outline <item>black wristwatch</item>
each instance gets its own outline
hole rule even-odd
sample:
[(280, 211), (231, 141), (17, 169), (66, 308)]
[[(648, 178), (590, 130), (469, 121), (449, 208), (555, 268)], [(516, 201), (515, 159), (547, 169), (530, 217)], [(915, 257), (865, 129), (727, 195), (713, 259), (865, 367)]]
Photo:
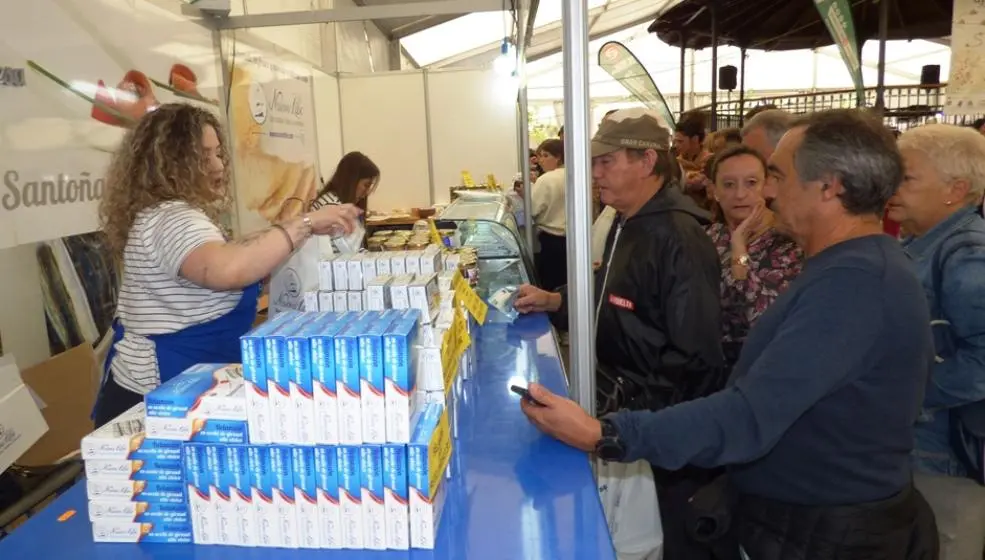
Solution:
[(618, 462), (623, 460), (626, 454), (626, 450), (624, 445), (618, 434), (618, 429), (614, 423), (608, 418), (600, 418), (601, 432), (601, 437), (595, 445), (595, 454), (600, 458), (606, 461)]

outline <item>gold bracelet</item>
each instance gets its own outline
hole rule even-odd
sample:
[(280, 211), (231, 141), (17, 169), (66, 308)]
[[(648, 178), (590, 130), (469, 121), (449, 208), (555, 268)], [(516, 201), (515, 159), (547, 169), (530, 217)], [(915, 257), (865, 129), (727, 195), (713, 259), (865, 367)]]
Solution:
[(291, 236), (287, 230), (282, 225), (278, 224), (273, 224), (271, 227), (280, 231), (284, 236), (288, 242), (290, 246), (290, 251), (292, 254), (295, 250), (295, 244)]

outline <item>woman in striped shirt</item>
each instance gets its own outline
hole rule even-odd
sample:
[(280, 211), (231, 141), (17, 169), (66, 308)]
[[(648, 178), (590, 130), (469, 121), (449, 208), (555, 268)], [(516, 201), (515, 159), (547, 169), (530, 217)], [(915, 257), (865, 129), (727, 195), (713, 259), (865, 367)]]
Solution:
[(122, 279), (114, 326), (114, 340), (106, 361), (104, 377), (93, 414), (97, 425), (102, 425), (139, 402), (144, 394), (196, 363), (239, 363), (239, 338), (253, 325), (261, 283), (311, 235), (352, 229), (361, 211), (353, 205), (329, 206), (271, 226), (237, 240), (230, 240), (218, 223), (221, 215), (228, 210), (232, 200), (227, 164), (229, 158), (218, 119), (211, 112), (186, 104), (165, 104), (143, 117), (125, 138), (110, 164), (100, 211), (100, 221), (108, 243), (121, 264)]

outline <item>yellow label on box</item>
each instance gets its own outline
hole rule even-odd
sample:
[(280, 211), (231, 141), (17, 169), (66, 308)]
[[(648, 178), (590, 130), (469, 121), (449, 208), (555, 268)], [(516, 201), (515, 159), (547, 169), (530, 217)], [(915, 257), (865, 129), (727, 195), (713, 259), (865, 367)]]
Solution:
[(465, 170), (466, 171), (462, 171), (461, 176), (463, 185), (467, 187), (472, 188), (476, 186), (471, 174), (469, 171)]
[(480, 298), (473, 288), (463, 279), (455, 289), (455, 293), (456, 297), (475, 319), (479, 325), (483, 325), (488, 311), (488, 304)]
[(498, 184), (494, 175), (490, 173), (486, 176), (487, 186), (494, 189), (499, 188), (499, 184)]
[(428, 466), (429, 498), (434, 499), (440, 483), (444, 477), (447, 466), (450, 460), (452, 441), (448, 418), (447, 408), (443, 410), (432, 437), (428, 450)]
[(439, 247), (443, 247), (444, 245), (442, 238), (436, 226), (434, 219), (429, 219), (428, 221), (431, 243), (439, 245)]
[(444, 333), (441, 348), (441, 358), (443, 381), (446, 393), (451, 386), (458, 372), (459, 363), (455, 357), (457, 342), (457, 337), (454, 332), (454, 322), (453, 326)]

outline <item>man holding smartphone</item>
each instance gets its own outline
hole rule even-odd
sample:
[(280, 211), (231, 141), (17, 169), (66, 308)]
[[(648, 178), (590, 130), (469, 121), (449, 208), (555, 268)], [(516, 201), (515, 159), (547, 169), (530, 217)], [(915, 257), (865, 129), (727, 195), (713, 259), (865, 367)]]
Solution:
[[(621, 410), (656, 410), (713, 393), (723, 386), (725, 379), (720, 336), (719, 257), (703, 227), (710, 217), (675, 185), (677, 163), (671, 154), (671, 134), (652, 111), (628, 108), (606, 116), (592, 142), (592, 175), (599, 187), (601, 202), (618, 212), (607, 237), (601, 266), (595, 273), (596, 314), (597, 396), (599, 414)], [(663, 522), (665, 560), (700, 560), (711, 557), (708, 550), (688, 538), (684, 528), (684, 511), (693, 493), (712, 478), (715, 472), (688, 466), (674, 471), (654, 469)], [(526, 284), (520, 288), (514, 307), (522, 313), (545, 311), (558, 323), (567, 325), (565, 288), (551, 293)]]

